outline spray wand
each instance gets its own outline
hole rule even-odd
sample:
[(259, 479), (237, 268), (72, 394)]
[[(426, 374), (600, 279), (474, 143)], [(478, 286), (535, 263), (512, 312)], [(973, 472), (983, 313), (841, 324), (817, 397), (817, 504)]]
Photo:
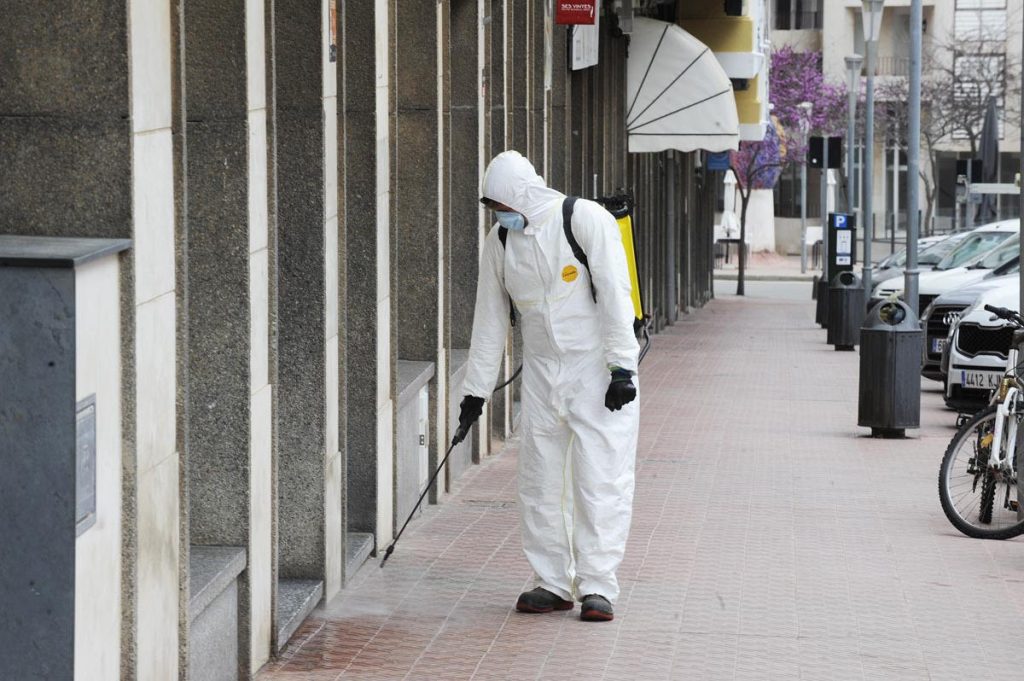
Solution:
[(456, 446), (464, 440), (468, 434), (468, 428), (460, 426), (457, 430), (445, 455), (439, 464), (418, 500), (396, 536), (388, 547), (380, 564), (382, 568), (394, 551), (396, 545), (409, 523), (420, 507), (424, 499), (436, 480), (439, 474), (444, 467), (450, 455)]

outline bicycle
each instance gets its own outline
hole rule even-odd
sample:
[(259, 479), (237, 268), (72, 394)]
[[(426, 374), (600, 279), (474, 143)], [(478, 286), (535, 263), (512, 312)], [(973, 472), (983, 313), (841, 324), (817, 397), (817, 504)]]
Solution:
[(1017, 433), (1024, 414), (1024, 381), (1018, 361), (1017, 339), (1024, 330), (1024, 320), (1018, 312), (985, 304), (984, 309), (1007, 322), (1015, 329), (1014, 340), (1007, 354), (1006, 370), (987, 407), (970, 418), (960, 427), (948, 446), (941, 463), (938, 480), (939, 496), (944, 513), (952, 524), (965, 535), (975, 538), (1003, 540), (1024, 534), (1024, 519), (1019, 518), (1020, 501), (1017, 497)]

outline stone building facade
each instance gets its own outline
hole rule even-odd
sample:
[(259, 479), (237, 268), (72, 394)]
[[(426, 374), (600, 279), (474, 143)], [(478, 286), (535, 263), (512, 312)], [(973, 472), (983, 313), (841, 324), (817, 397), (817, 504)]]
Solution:
[[(603, 3), (597, 66), (576, 70), (569, 67), (570, 29), (553, 23), (552, 4), (536, 0), (421, 0), (344, 2), (331, 0), (132, 0), (116, 5), (88, 0), (76, 3), (19, 3), (0, 25), (0, 234), (131, 239), (131, 248), (119, 256), (120, 370), (116, 445), (97, 453), (109, 480), (96, 529), (91, 569), (103, 575), (90, 597), (79, 565), (74, 638), (75, 679), (171, 679), (251, 676), (281, 647), (311, 608), (337, 594), (370, 554), (387, 545), (452, 435), (469, 340), (478, 256), (489, 218), (477, 202), (481, 170), (492, 155), (511, 147), (529, 156), (551, 185), (580, 196), (633, 193), (643, 296), (658, 330), (712, 297), (713, 173), (704, 169), (702, 152), (627, 153), (625, 75), (629, 38), (617, 21), (622, 3)], [(429, 501), (440, 504), (462, 471), (494, 453), (515, 429), (515, 387), (494, 396), (482, 425), (454, 455)], [(675, 5), (652, 2), (647, 14), (675, 22)], [(506, 375), (515, 369), (518, 346), (510, 339)]]

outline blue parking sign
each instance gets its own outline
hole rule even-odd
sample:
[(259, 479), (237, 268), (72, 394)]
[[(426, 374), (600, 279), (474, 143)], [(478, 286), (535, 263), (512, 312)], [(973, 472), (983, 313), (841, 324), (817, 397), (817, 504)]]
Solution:
[(854, 226), (854, 216), (843, 213), (830, 213), (829, 216), (828, 223), (831, 228), (838, 229), (852, 229)]

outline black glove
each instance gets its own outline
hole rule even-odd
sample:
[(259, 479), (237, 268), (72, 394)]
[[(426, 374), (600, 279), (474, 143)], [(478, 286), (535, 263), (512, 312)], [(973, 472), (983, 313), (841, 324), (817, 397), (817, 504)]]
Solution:
[(459, 431), (464, 437), (472, 426), (482, 414), (484, 402), (483, 398), (467, 395), (463, 399), (460, 405), (459, 427)]
[(617, 411), (636, 398), (636, 389), (632, 381), (632, 376), (631, 372), (621, 369), (614, 369), (611, 373), (611, 382), (606, 393), (605, 400), (605, 407), (611, 411)]

